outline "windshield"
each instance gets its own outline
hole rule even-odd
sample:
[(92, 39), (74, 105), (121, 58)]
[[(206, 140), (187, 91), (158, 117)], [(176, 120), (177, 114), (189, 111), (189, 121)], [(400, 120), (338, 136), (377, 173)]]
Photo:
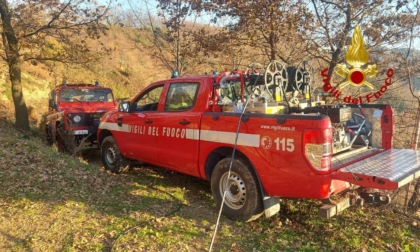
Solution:
[(92, 102), (96, 101), (105, 102), (114, 102), (112, 93), (110, 89), (90, 88), (64, 88), (59, 91), (60, 93), (60, 100), (66, 102)]
[(230, 104), (237, 101), (241, 99), (241, 92), (240, 81), (234, 80), (230, 80), (232, 81), (223, 81), (221, 84), (220, 92), (222, 100), (222, 101), (225, 105)]

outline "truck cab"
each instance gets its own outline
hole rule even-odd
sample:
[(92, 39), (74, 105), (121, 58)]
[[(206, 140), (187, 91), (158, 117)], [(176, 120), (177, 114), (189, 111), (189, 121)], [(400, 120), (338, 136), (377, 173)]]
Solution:
[(166, 167), (185, 173), (198, 176), (197, 164), (198, 142), (194, 140), (194, 135), (199, 129), (203, 112), (211, 111), (210, 101), (212, 97), (208, 97), (212, 93), (213, 79), (205, 76), (178, 78), (156, 83), (151, 85), (129, 102), (120, 104), (120, 111), (107, 114), (101, 124), (101, 131), (99, 135), (99, 141), (103, 141), (105, 137), (112, 134), (119, 145), (121, 153), (128, 159), (138, 160), (159, 166)]

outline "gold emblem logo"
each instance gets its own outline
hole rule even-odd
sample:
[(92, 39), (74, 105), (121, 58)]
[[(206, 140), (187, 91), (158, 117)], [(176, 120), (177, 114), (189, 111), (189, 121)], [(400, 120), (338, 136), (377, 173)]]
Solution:
[(392, 83), (392, 78), (394, 74), (394, 70), (390, 67), (386, 73), (386, 78), (383, 85), (377, 89), (361, 96), (355, 97), (348, 93), (345, 97), (342, 97), (341, 89), (349, 85), (357, 87), (367, 86), (370, 90), (376, 89), (374, 85), (368, 81), (368, 79), (376, 76), (378, 72), (376, 69), (376, 64), (366, 66), (369, 60), (369, 56), (365, 47), (360, 27), (357, 24), (352, 39), (351, 44), (346, 52), (345, 59), (346, 64), (338, 64), (335, 69), (334, 73), (339, 76), (345, 79), (343, 82), (334, 87), (330, 81), (330, 77), (328, 74), (329, 69), (326, 68), (320, 72), (324, 83), (323, 88), (325, 92), (329, 92), (331, 96), (342, 100), (347, 103), (357, 104), (368, 103), (379, 99), (388, 89), (388, 88)]
[(366, 49), (364, 43), (360, 27), (357, 24), (355, 31), (353, 35), (351, 44), (346, 53), (345, 57), (345, 61), (350, 67), (349, 69), (346, 64), (338, 64), (335, 73), (340, 76), (347, 79), (336, 87), (340, 89), (350, 84), (359, 87), (364, 85), (368, 87), (373, 90), (375, 86), (366, 79), (376, 76), (378, 72), (376, 69), (376, 64), (368, 65), (364, 70), (363, 67), (369, 62), (369, 57)]

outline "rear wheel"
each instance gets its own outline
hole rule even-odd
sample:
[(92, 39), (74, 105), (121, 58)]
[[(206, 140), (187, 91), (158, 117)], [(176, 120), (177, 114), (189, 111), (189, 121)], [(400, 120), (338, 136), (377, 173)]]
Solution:
[(107, 136), (103, 141), (101, 147), (101, 156), (102, 162), (107, 170), (109, 170), (114, 173), (120, 173), (124, 170), (128, 168), (128, 164), (129, 164), (128, 160), (122, 156), (115, 140), (112, 136)]
[(246, 221), (251, 221), (257, 218), (262, 214), (264, 210), (260, 188), (256, 177), (249, 162), (241, 158), (236, 158), (234, 159), (230, 175), (229, 173), (229, 169), (231, 158), (229, 157), (218, 162), (215, 167), (211, 177), (211, 187), (213, 195), (218, 207), (221, 205), (224, 193), (226, 189), (226, 195), (222, 212), (224, 215), (233, 220)]

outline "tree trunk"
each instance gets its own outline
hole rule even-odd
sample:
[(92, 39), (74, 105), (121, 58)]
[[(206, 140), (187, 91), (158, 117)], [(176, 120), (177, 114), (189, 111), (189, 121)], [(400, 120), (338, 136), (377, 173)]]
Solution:
[(17, 128), (25, 130), (30, 130), (29, 124), (28, 109), (27, 109), (23, 95), (21, 77), (21, 62), (19, 50), (19, 42), (17, 38), (11, 22), (11, 12), (8, 8), (8, 4), (6, 0), (0, 0), (0, 14), (2, 22), (2, 26), (3, 30), (2, 35), (2, 40), (6, 55), (6, 59), (8, 64), (9, 69), (9, 73), (12, 89), (12, 95), (15, 108), (15, 124)]
[(342, 52), (341, 48), (337, 48), (332, 54), (332, 56), (329, 67), (328, 72), (328, 76), (331, 78), (333, 75), (334, 70), (338, 63), (340, 59), (341, 52)]
[[(408, 209), (414, 212), (415, 212), (420, 208), (420, 204), (418, 200), (418, 198), (420, 190), (420, 179), (418, 179), (414, 187), (413, 193), (409, 201), (408, 205)], [(409, 190), (408, 188), (407, 190)]]
[[(420, 179), (417, 179), (417, 180), (415, 184), (413, 194), (412, 194), (407, 207), (414, 212), (419, 208), (420, 208), (420, 204), (418, 200), (420, 193)], [(417, 119), (412, 146), (412, 149), (417, 150), (418, 146), (417, 148), (420, 132), (420, 100), (418, 100), (418, 104), (417, 115), (416, 119)], [(408, 186), (407, 190), (409, 190), (411, 186)]]
[(270, 36), (270, 42), (269, 40), (270, 46), (270, 61), (272, 61), (276, 60), (276, 55), (277, 51), (276, 44), (276, 37), (273, 31), (272, 33), (271, 31)]
[(20, 129), (26, 130), (30, 130), (29, 123), (29, 118), (28, 111), (23, 95), (21, 77), (21, 66), (19, 60), (17, 62), (13, 62), (9, 64), (9, 70), (10, 78), (12, 89), (12, 95), (15, 108), (15, 126)]
[(414, 138), (412, 144), (412, 149), (417, 150), (418, 143), (420, 134), (420, 99), (418, 99), (418, 105), (416, 119), (417, 120), (416, 123), (415, 127)]

